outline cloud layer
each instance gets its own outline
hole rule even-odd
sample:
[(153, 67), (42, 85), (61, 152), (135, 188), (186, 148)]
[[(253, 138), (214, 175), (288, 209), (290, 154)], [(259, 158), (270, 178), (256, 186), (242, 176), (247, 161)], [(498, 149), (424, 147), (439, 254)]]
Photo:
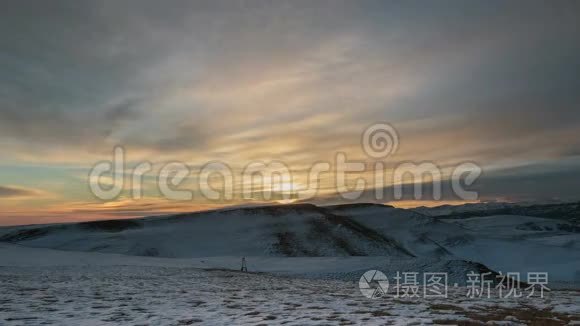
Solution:
[(35, 190), (20, 188), (21, 187), (5, 186), (0, 186), (0, 199), (15, 199), (33, 197), (39, 196), (39, 192)]
[[(443, 3), (370, 1), (193, 1), (144, 1), (98, 2), (90, 1), (12, 2), (4, 6), (0, 16), (0, 127), (1, 165), (59, 166), (73, 169), (72, 175), (111, 155), (113, 145), (125, 146), (130, 160), (160, 162), (180, 159), (197, 166), (214, 159), (242, 166), (252, 160), (282, 159), (296, 170), (320, 160), (330, 160), (337, 151), (346, 151), (351, 158), (366, 159), (358, 144), (364, 127), (385, 120), (397, 128), (401, 137), (400, 150), (392, 160), (432, 161), (444, 166), (469, 159), (493, 171), (532, 164), (556, 165), (579, 157), (580, 140), (580, 61), (580, 3), (574, 2), (512, 1), (505, 3), (447, 1)], [(84, 185), (55, 180), (44, 188), (72, 199)], [(556, 182), (543, 185), (559, 196), (565, 195)], [(23, 184), (30, 184), (29, 177), (22, 175)]]

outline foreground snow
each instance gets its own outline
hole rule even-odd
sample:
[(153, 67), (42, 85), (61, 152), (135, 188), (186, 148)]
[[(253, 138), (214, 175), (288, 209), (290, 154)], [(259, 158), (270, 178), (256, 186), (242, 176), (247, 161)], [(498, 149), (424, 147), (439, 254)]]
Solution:
[(3, 293), (0, 301), (1, 325), (36, 325), (45, 324), (68, 325), (184, 325), (199, 323), (217, 325), (246, 324), (275, 324), (298, 325), (321, 324), (367, 324), (371, 325), (425, 323), (455, 324), (459, 322), (493, 321), (509, 320), (514, 324), (545, 320), (555, 325), (563, 325), (578, 320), (580, 303), (578, 294), (570, 291), (553, 291), (544, 299), (539, 298), (515, 300), (468, 299), (462, 289), (452, 289), (449, 299), (425, 299), (399, 300), (391, 297), (373, 300), (363, 297), (354, 282), (292, 278), (269, 275), (218, 270), (203, 270), (188, 268), (149, 266), (86, 266), (46, 267), (0, 267), (0, 287)]
[(362, 273), (354, 270), (368, 268), (382, 257), (248, 257), (250, 269), (259, 272), (243, 273), (225, 268), (236, 268), (239, 261), (237, 257), (224, 257), (185, 259), (129, 256), (114, 254), (69, 252), (40, 248), (28, 248), (16, 245), (0, 244), (0, 325), (172, 325), (207, 324), (213, 325), (266, 324), (307, 325), (314, 324), (337, 325), (360, 324), (378, 325), (393, 324), (479, 324), (490, 321), (506, 321), (514, 325), (540, 321), (550, 325), (564, 325), (580, 321), (580, 296), (578, 291), (570, 290), (551, 291), (545, 298), (497, 299), (498, 295), (492, 294), (492, 299), (473, 299), (466, 297), (466, 288), (450, 286), (448, 299), (395, 299), (392, 294), (380, 299), (368, 299), (359, 292), (358, 283), (347, 278), (321, 279), (320, 276), (337, 275), (359, 277)]

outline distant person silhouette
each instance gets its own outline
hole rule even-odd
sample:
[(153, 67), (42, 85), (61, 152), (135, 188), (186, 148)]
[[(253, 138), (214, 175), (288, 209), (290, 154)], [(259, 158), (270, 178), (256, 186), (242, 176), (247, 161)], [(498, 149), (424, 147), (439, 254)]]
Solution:
[(241, 270), (243, 272), (247, 272), (246, 260), (244, 256), (242, 259), (242, 263)]

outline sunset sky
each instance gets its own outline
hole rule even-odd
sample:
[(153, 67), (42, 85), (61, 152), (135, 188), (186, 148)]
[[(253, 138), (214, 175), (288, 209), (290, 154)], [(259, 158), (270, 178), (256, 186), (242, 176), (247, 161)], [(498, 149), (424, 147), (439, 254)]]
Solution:
[[(146, 176), (143, 199), (131, 200), (128, 191), (111, 203), (96, 199), (89, 190), (89, 169), (100, 160), (111, 160), (114, 146), (125, 147), (129, 167), (148, 160), (157, 168), (169, 161), (185, 161), (194, 171), (182, 186), (195, 183), (197, 168), (216, 159), (239, 171), (249, 162), (279, 160), (291, 167), (297, 185), (305, 182), (307, 166), (319, 161), (332, 161), (336, 152), (345, 152), (351, 160), (369, 161), (360, 146), (361, 132), (372, 123), (387, 122), (397, 129), (400, 139), (399, 149), (386, 163), (431, 161), (442, 167), (447, 177), (449, 167), (464, 161), (476, 162), (485, 170), (477, 185), (482, 201), (565, 201), (580, 200), (580, 1), (493, 1), (469, 2), (459, 1), (3, 1), (0, 18), (0, 225), (71, 221), (149, 215), (255, 203), (238, 197), (231, 202), (214, 202), (197, 195), (190, 201), (170, 201), (160, 197), (154, 171)], [(328, 175), (323, 177), (317, 203), (329, 203), (337, 200)]]

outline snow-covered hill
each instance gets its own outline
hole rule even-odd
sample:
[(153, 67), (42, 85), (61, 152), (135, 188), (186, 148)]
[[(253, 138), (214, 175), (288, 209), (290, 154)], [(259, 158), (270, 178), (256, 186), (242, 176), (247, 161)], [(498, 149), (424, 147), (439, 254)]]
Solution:
[[(218, 257), (228, 257), (237, 262), (242, 256), (255, 257), (254, 261), (271, 257), (385, 257), (381, 262), (349, 266), (351, 271), (374, 266), (391, 270), (393, 266), (407, 270), (419, 267), (419, 272), (433, 266), (439, 266), (449, 272), (464, 271), (475, 268), (471, 262), (480, 263), (495, 271), (524, 273), (532, 271), (549, 272), (553, 280), (580, 283), (580, 233), (576, 225), (563, 220), (506, 215), (460, 219), (435, 218), (417, 212), (382, 205), (362, 204), (320, 207), (308, 204), (300, 204), (219, 210), (163, 217), (36, 226), (14, 227), (0, 229), (0, 241), (30, 247), (62, 250), (173, 258), (202, 258), (219, 261)], [(329, 274), (332, 270), (320, 270), (316, 272)], [(449, 265), (448, 261), (464, 262)]]
[(390, 237), (377, 232), (344, 216), (333, 214), (329, 211), (313, 205), (293, 205), (289, 206), (272, 206), (176, 215), (171, 217), (91, 222), (37, 227), (16, 228), (1, 237), (0, 241), (17, 243), (27, 246), (66, 250), (106, 252), (132, 255), (170, 257), (245, 256), (349, 256), (386, 255), (394, 257), (414, 257), (411, 253)]
[(575, 224), (580, 225), (580, 202), (542, 204), (518, 203), (491, 202), (485, 203), (472, 203), (461, 205), (445, 205), (434, 207), (423, 207), (413, 208), (414, 211), (424, 215), (449, 219), (452, 218), (458, 219), (472, 217), (479, 217), (497, 215), (513, 215), (537, 217), (562, 220)]

